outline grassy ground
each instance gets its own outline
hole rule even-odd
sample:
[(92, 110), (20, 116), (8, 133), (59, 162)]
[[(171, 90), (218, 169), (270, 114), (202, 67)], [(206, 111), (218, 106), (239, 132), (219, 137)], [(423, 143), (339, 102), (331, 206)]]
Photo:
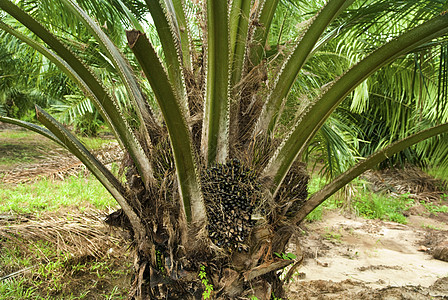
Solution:
[[(98, 247), (109, 247), (107, 254), (91, 255), (87, 253), (75, 255), (60, 245), (61, 240), (55, 239), (54, 243), (40, 240), (38, 236), (34, 239), (20, 237), (28, 232), (37, 235), (41, 234), (34, 228), (29, 229), (17, 227), (21, 230), (19, 235), (11, 239), (5, 233), (0, 231), (0, 278), (19, 271), (19, 275), (8, 279), (0, 281), (0, 299), (125, 299), (126, 289), (129, 284), (129, 274), (131, 267), (125, 245), (114, 244), (104, 245), (100, 243)], [(65, 218), (70, 221), (71, 217), (98, 211), (107, 211), (117, 205), (115, 201), (92, 175), (76, 177), (72, 176), (63, 181), (51, 181), (44, 178), (31, 184), (10, 185), (0, 184), (0, 216), (32, 216), (31, 221), (44, 224), (60, 218)], [(49, 231), (62, 229), (49, 227)], [(15, 225), (14, 218), (9, 225)], [(73, 223), (74, 227), (79, 224)]]
[(32, 184), (26, 183), (15, 185), (7, 185), (0, 182), (0, 213), (4, 212), (25, 213), (35, 213), (53, 211), (63, 208), (68, 208), (82, 211), (90, 208), (105, 209), (111, 206), (116, 206), (116, 202), (102, 185), (91, 175), (84, 176), (80, 175), (77, 177), (72, 175), (63, 181), (56, 181), (43, 178)]
[[(448, 213), (448, 190), (442, 195), (439, 201), (433, 202), (428, 202), (414, 199), (408, 194), (400, 194), (392, 196), (387, 193), (376, 193), (371, 191), (368, 187), (368, 183), (362, 179), (355, 179), (346, 190), (336, 194), (331, 197), (309, 214), (306, 219), (310, 221), (320, 220), (324, 211), (334, 209), (342, 209), (350, 211), (359, 216), (369, 219), (377, 219), (390, 221), (405, 224), (407, 223), (407, 211), (416, 206), (422, 206), (427, 214)], [(309, 186), (310, 195), (317, 191), (325, 185), (325, 180), (318, 176), (316, 176), (311, 179)], [(445, 176), (438, 177), (446, 181)]]
[[(67, 247), (61, 246), (61, 241), (56, 238), (54, 242), (39, 239), (40, 232), (34, 227), (27, 228), (19, 226), (13, 219), (8, 224), (15, 227), (19, 234), (11, 236), (0, 230), (0, 278), (18, 272), (17, 276), (6, 279), (0, 281), (0, 299), (125, 299), (130, 279), (131, 264), (125, 242), (121, 239), (115, 239), (110, 243), (104, 244), (100, 241), (96, 246), (104, 249), (97, 255), (91, 255), (86, 251), (74, 254)], [(31, 184), (10, 185), (0, 184), (0, 216), (31, 216), (31, 221), (22, 224), (38, 223), (47, 224), (48, 231), (54, 230), (59, 234), (64, 234), (63, 228), (51, 228), (53, 220), (66, 218), (67, 222), (74, 226), (89, 225), (73, 222), (72, 216), (76, 216), (99, 211), (107, 211), (116, 206), (115, 201), (93, 176), (78, 177), (72, 176), (63, 181), (51, 181), (44, 178)], [(32, 234), (36, 235), (36, 239), (27, 237)], [(7, 225), (2, 223), (0, 217), (0, 225)], [(104, 239), (109, 239), (105, 233)], [(55, 226), (61, 226), (58, 222)], [(84, 247), (81, 241), (80, 247)], [(105, 227), (101, 222), (100, 226)]]
[[(99, 182), (91, 175), (69, 176), (63, 181), (42, 177), (32, 183), (8, 184), (1, 181), (1, 173), (23, 165), (37, 163), (47, 155), (67, 155), (65, 150), (58, 145), (32, 132), (13, 128), (0, 130), (0, 299), (125, 299), (130, 282), (132, 265), (126, 242), (119, 236), (113, 237), (101, 221), (107, 212), (118, 207), (116, 202)], [(81, 138), (87, 147), (94, 150), (100, 148), (111, 140), (103, 138)]]

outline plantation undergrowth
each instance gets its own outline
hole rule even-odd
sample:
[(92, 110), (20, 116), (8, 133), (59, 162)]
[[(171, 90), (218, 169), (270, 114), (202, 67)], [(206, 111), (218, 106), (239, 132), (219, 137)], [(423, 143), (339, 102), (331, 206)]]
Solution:
[(16, 185), (8, 185), (0, 182), (0, 213), (38, 213), (48, 211), (56, 211), (60, 209), (73, 209), (82, 211), (89, 208), (104, 209), (117, 206), (116, 202), (108, 192), (91, 174), (85, 176), (81, 175), (77, 176), (71, 176), (62, 181), (57, 181), (43, 178), (32, 184), (28, 183), (24, 183)]
[(0, 184), (0, 299), (126, 299), (130, 278), (131, 263), (125, 240), (108, 229), (102, 221), (109, 210), (116, 209), (116, 202), (92, 175), (78, 177), (72, 176), (63, 181), (55, 181), (44, 178), (33, 183), (14, 185)]

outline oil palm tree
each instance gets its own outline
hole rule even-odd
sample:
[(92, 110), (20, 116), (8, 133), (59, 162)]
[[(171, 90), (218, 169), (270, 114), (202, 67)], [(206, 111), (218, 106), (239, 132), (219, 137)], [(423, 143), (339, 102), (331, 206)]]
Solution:
[[(34, 119), (34, 103), (47, 109), (62, 123), (73, 125), (77, 132), (88, 132), (93, 133), (102, 122), (94, 106), (88, 97), (70, 81), (66, 75), (36, 51), (5, 32), (1, 32), (0, 37), (1, 56), (0, 101), (1, 108), (7, 116), (30, 120)], [(79, 20), (64, 12), (62, 3), (53, 1), (41, 1), (37, 2), (24, 2), (22, 8), (40, 22), (49, 25), (51, 30), (58, 33), (60, 37), (70, 48), (87, 63), (95, 74), (107, 85), (110, 81), (115, 81), (118, 76), (107, 59), (98, 52), (98, 45), (87, 30), (77, 27)], [(122, 2), (105, 2), (100, 5), (93, 5), (87, 1), (78, 2), (89, 11), (103, 27), (109, 37), (118, 45), (125, 45), (125, 27), (132, 19), (128, 8)], [(124, 106), (128, 104), (124, 97), (123, 86), (114, 85), (115, 96), (120, 105)], [(135, 7), (128, 5), (140, 16), (145, 13), (139, 6)], [(5, 23), (16, 22), (10, 16), (1, 17)], [(50, 13), (54, 11), (63, 11), (57, 14)]]
[[(361, 83), (377, 70), (413, 49), (448, 33), (448, 17), (442, 11), (374, 49), (341, 75), (324, 85), (315, 98), (309, 100), (291, 126), (280, 126), (285, 102), (296, 80), (312, 75), (303, 71), (312, 55), (335, 31), (334, 20), (353, 3), (349, 0), (330, 0), (313, 16), (307, 19), (296, 40), (273, 56), (266, 47), (274, 14), (279, 5), (279, 0), (252, 1), (246, 0), (222, 1), (145, 1), (157, 31), (163, 51), (160, 56), (141, 28), (126, 32), (127, 41), (138, 62), (138, 66), (130, 63), (99, 25), (73, 0), (60, 1), (93, 37), (119, 76), (118, 80), (125, 88), (133, 110), (123, 112), (114, 96), (83, 61), (45, 26), (9, 0), (0, 0), (0, 8), (37, 36), (39, 40), (32, 39), (19, 27), (0, 22), (0, 28), (38, 50), (56, 65), (88, 95), (127, 153), (125, 181), (117, 178), (88, 151), (73, 135), (40, 107), (36, 107), (37, 118), (46, 128), (5, 117), (0, 120), (21, 125), (44, 135), (67, 148), (83, 162), (117, 200), (122, 209), (108, 217), (108, 224), (120, 226), (131, 232), (135, 253), (135, 274), (130, 295), (137, 299), (196, 299), (212, 297), (222, 299), (251, 298), (266, 299), (283, 296), (283, 283), (277, 271), (295, 262), (293, 256), (284, 254), (287, 245), (297, 226), (309, 213), (332, 194), (368, 169), (394, 154), (418, 142), (448, 131), (448, 123), (438, 124), (408, 136), (374, 153), (338, 176), (320, 191), (307, 198), (307, 177), (301, 160), (307, 148), (341, 102)], [(151, 93), (145, 92), (145, 83), (151, 86)]]
[(17, 118), (30, 120), (33, 113), (35, 102), (41, 106), (46, 107), (65, 90), (63, 85), (64, 81), (61, 77), (50, 75), (55, 70), (50, 67), (44, 70), (43, 66), (42, 57), (27, 49), (28, 47), (10, 37), (4, 36), (0, 38), (0, 110), (4, 111), (4, 115)]

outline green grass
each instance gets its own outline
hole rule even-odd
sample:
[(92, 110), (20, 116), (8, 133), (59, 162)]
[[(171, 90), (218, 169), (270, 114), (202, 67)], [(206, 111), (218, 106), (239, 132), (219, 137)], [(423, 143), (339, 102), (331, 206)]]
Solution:
[(19, 246), (8, 241), (4, 241), (5, 245), (0, 251), (0, 277), (26, 267), (31, 266), (29, 271), (12, 278), (0, 281), (0, 300), (13, 299), (112, 299), (126, 299), (126, 287), (130, 284), (128, 276), (132, 266), (125, 252), (120, 259), (114, 258), (95, 259), (90, 257), (74, 260), (71, 254), (57, 251), (55, 245), (51, 243), (25, 241)]
[[(385, 220), (405, 224), (407, 223), (407, 219), (404, 213), (413, 206), (419, 204), (405, 194), (397, 197), (385, 194), (380, 194), (370, 191), (366, 182), (361, 179), (356, 179), (351, 182), (352, 188), (356, 191), (350, 201), (346, 201), (343, 193), (333, 195), (314, 210), (306, 217), (306, 221), (314, 221), (321, 220), (325, 210), (344, 209), (353, 210), (359, 216), (369, 219), (376, 219)], [(442, 196), (440, 201), (428, 203), (423, 202), (419, 203), (424, 206), (427, 212), (432, 214), (443, 213), (448, 213), (448, 192)], [(319, 176), (314, 176), (310, 179), (309, 186), (309, 194), (311, 195), (322, 188), (326, 183), (325, 179)], [(433, 168), (432, 175), (437, 174), (437, 170)]]
[(439, 227), (438, 227), (434, 225), (428, 224), (422, 224), (421, 227), (425, 229), (438, 230), (442, 231), (444, 229)]
[(31, 131), (25, 130), (6, 130), (4, 131), (0, 131), (0, 139), (10, 138), (11, 139), (17, 139), (32, 138), (39, 135)]
[(27, 287), (26, 279), (20, 278), (16, 280), (7, 280), (0, 283), (0, 299), (35, 299), (39, 299), (36, 294), (36, 289), (32, 287)]
[(104, 138), (98, 137), (78, 137), (81, 141), (89, 150), (93, 150), (94, 151), (100, 149), (105, 145), (111, 142), (111, 139)]
[(381, 194), (378, 194), (370, 192), (362, 192), (357, 195), (352, 204), (357, 214), (368, 219), (376, 219), (387, 220), (399, 223), (406, 224), (408, 219), (402, 214), (414, 204), (414, 200), (410, 199), (405, 195), (398, 197), (393, 197)]
[[(384, 194), (378, 194), (369, 190), (365, 181), (361, 179), (354, 179), (351, 184), (355, 191), (354, 195), (351, 200), (347, 203), (343, 194), (340, 195), (336, 194), (328, 199), (309, 214), (306, 218), (307, 221), (314, 221), (321, 220), (325, 210), (344, 209), (354, 210), (360, 216), (369, 219), (378, 219), (391, 221), (399, 223), (406, 224), (407, 220), (403, 213), (415, 204), (413, 199), (409, 199), (406, 194), (399, 197), (394, 197)], [(311, 178), (309, 186), (310, 195), (322, 188), (325, 184), (325, 180), (318, 176)], [(427, 210), (434, 213), (441, 212), (448, 212), (448, 206), (440, 206), (432, 204), (424, 204)]]
[[(434, 214), (441, 213), (447, 213), (448, 211), (448, 206), (444, 205), (437, 205), (433, 203), (426, 203), (423, 201), (419, 202), (425, 207), (427, 211)], [(445, 201), (447, 200), (442, 200)]]
[(44, 178), (33, 183), (25, 183), (14, 186), (12, 185), (0, 184), (0, 212), (31, 213), (46, 211), (55, 211), (64, 207), (75, 207), (81, 210), (91, 207), (98, 209), (104, 209), (108, 207), (115, 207), (117, 203), (103, 186), (91, 175), (85, 176), (79, 175), (78, 177), (72, 176), (63, 181), (55, 181)]

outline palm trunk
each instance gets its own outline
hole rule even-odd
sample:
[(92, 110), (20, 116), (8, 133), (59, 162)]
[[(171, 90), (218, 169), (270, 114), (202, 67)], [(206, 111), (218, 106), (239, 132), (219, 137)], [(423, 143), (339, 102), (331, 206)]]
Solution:
[[(253, 228), (251, 251), (242, 253), (237, 252), (224, 255), (221, 251), (210, 248), (206, 250), (202, 249), (189, 249), (193, 255), (189, 255), (184, 252), (182, 247), (167, 248), (162, 245), (157, 245), (149, 241), (135, 241), (139, 245), (135, 253), (134, 269), (135, 273), (129, 295), (131, 299), (203, 299), (210, 286), (214, 287), (209, 299), (237, 299), (241, 297), (247, 298), (254, 296), (260, 299), (270, 299), (272, 294), (278, 297), (284, 297), (283, 283), (279, 277), (278, 271), (293, 263), (293, 260), (283, 259), (276, 257), (272, 241), (278, 240), (272, 232), (265, 227)], [(278, 246), (274, 248), (284, 254), (286, 248)], [(289, 240), (289, 234), (283, 235), (280, 239)]]

